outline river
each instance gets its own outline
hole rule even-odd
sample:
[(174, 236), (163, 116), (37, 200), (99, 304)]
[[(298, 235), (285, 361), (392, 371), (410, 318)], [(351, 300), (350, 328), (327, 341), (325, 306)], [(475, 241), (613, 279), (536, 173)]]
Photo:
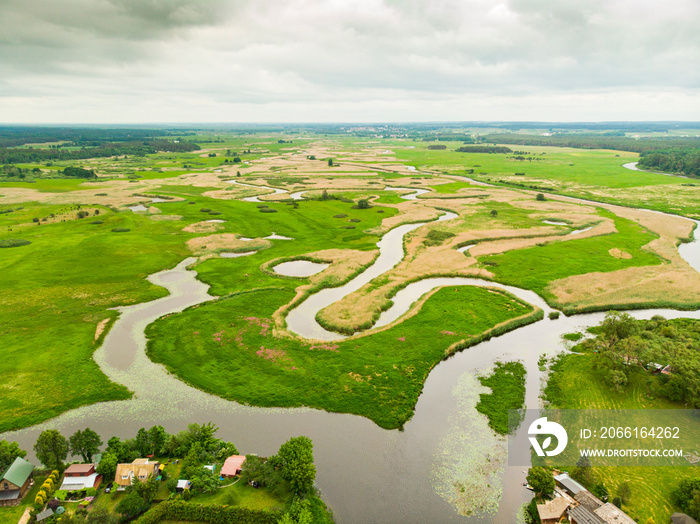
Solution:
[[(489, 477), (480, 478), (477, 472), (488, 458), (503, 452), (506, 442), (493, 436), (484, 418), (473, 410), (481, 387), (474, 379), (477, 373), (489, 370), (497, 360), (522, 360), (527, 370), (526, 405), (537, 409), (542, 376), (536, 362), (542, 353), (553, 356), (563, 349), (561, 335), (599, 323), (604, 313), (541, 320), (468, 349), (437, 365), (428, 377), (412, 418), (402, 430), (384, 431), (368, 420), (354, 415), (329, 413), (313, 409), (270, 409), (245, 406), (201, 392), (185, 384), (146, 357), (144, 328), (161, 316), (210, 299), (207, 286), (196, 279), (196, 273), (186, 269), (194, 258), (183, 261), (174, 268), (151, 275), (148, 280), (167, 289), (171, 295), (151, 302), (120, 308), (120, 316), (93, 358), (111, 380), (125, 385), (136, 394), (132, 400), (102, 403), (75, 409), (40, 425), (4, 434), (3, 438), (18, 441), (23, 449), (31, 450), (40, 431), (53, 427), (67, 436), (88, 426), (106, 438), (112, 435), (131, 439), (139, 428), (161, 423), (170, 433), (185, 429), (188, 423), (213, 421), (220, 428), (218, 436), (235, 443), (242, 453), (273, 454), (289, 437), (304, 434), (313, 439), (317, 470), (317, 484), (339, 523), (423, 523), (428, 522), (511, 523), (518, 508), (532, 496), (521, 486), (525, 476), (524, 468), (495, 469)], [(323, 292), (348, 293), (397, 264), (403, 256), (403, 235), (423, 224), (409, 224), (392, 229), (379, 241), (380, 256), (370, 268), (341, 288), (321, 291), (306, 300), (315, 308), (329, 300)], [(396, 307), (407, 308), (418, 297), (433, 287), (450, 283), (471, 284), (470, 279), (429, 279), (405, 288), (406, 295), (393, 297)], [(460, 515), (469, 506), (455, 485), (467, 486), (467, 495), (478, 492), (489, 512)], [(649, 318), (657, 313), (669, 318), (685, 317), (700, 318), (700, 311), (640, 310), (630, 312), (635, 318)], [(679, 251), (696, 269), (700, 269), (700, 232), (696, 229), (695, 243), (683, 245)], [(549, 310), (533, 292), (508, 287), (527, 300)], [(293, 315), (301, 306), (289, 313), (288, 321), (293, 322)], [(499, 499), (499, 486), (503, 486), (503, 497)], [(440, 219), (455, 218), (450, 213)]]

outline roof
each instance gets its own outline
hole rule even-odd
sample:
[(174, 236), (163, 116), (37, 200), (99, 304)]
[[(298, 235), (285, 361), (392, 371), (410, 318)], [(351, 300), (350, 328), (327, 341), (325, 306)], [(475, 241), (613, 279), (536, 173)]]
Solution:
[(94, 470), (95, 466), (94, 464), (72, 464), (65, 470), (64, 474), (67, 475), (85, 476), (90, 474)]
[(671, 517), (672, 524), (698, 524), (696, 520), (684, 513), (674, 513)]
[(563, 473), (554, 477), (555, 481), (560, 484), (566, 489), (571, 492), (574, 496), (581, 491), (586, 490), (583, 486), (574, 480), (567, 473)]
[(29, 477), (34, 469), (34, 465), (19, 457), (17, 457), (14, 461), (0, 478), (0, 480), (7, 480), (18, 487), (22, 487)]
[(232, 476), (236, 475), (237, 471), (241, 469), (247, 457), (240, 455), (234, 455), (227, 458), (220, 472), (223, 477), (225, 475)]
[(604, 520), (593, 512), (584, 506), (580, 505), (570, 509), (569, 514), (570, 520), (575, 519), (576, 524), (605, 524)]
[(542, 520), (555, 519), (559, 520), (570, 505), (569, 501), (562, 497), (558, 497), (553, 500), (547, 502), (541, 505), (537, 503), (537, 510), (541, 521)]
[(18, 489), (14, 489), (16, 490), (6, 490), (0, 491), (0, 501), (9, 500), (13, 500), (18, 499), (20, 494), (20, 490)]
[(191, 482), (188, 480), (178, 480), (177, 485), (177, 489), (189, 489)]
[(155, 469), (159, 464), (157, 461), (150, 461), (147, 459), (136, 459), (130, 464), (118, 464), (115, 475), (115, 483), (120, 486), (129, 486), (132, 482), (132, 478), (140, 478), (138, 477), (148, 478), (153, 474)]
[(638, 524), (620, 509), (610, 503), (606, 503), (595, 511), (594, 513), (601, 517), (607, 524)]
[(575, 495), (575, 500), (592, 512), (604, 505), (604, 502), (599, 499), (588, 490), (583, 490)]
[(36, 521), (38, 522), (50, 517), (54, 515), (54, 511), (49, 508), (47, 508), (47, 509), (36, 515)]
[(100, 474), (95, 473), (85, 476), (65, 477), (59, 489), (67, 491), (76, 491), (95, 487), (96, 480), (99, 475)]

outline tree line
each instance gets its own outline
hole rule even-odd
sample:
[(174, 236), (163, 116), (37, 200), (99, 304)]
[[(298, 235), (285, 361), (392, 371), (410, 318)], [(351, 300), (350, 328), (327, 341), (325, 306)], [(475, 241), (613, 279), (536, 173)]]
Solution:
[(655, 170), (665, 172), (683, 174), (698, 177), (700, 177), (700, 149), (673, 149), (669, 150), (657, 151), (643, 153), (638, 163), (639, 167), (650, 170)]

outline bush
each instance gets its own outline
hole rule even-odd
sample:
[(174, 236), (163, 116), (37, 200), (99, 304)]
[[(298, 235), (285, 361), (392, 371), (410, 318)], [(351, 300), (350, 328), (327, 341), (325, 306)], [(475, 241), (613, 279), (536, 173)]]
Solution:
[(130, 230), (129, 228), (125, 228), (117, 227), (118, 228), (114, 228), (110, 231), (119, 233), (122, 232), (129, 232)]
[(372, 207), (371, 206), (368, 199), (360, 199), (355, 207), (354, 205), (353, 208), (358, 209), (369, 209)]
[(0, 248), (6, 248), (17, 247), (25, 245), (31, 244), (31, 242), (27, 240), (21, 239), (0, 239)]
[(206, 213), (210, 213), (212, 210), (208, 208), (202, 208), (201, 207), (200, 212)]
[(277, 211), (276, 209), (268, 208), (260, 208), (259, 211), (263, 213), (276, 213)]
[(92, 225), (99, 225), (104, 223), (104, 222), (100, 220), (96, 220), (91, 222)]
[(559, 318), (560, 316), (560, 312), (558, 311), (551, 311), (548, 316), (550, 318), (548, 319), (554, 320)]
[(543, 193), (538, 193), (536, 196), (536, 200), (539, 201), (545, 201), (546, 199), (546, 198)]
[(333, 218), (345, 218), (349, 215), (345, 214), (336, 214), (338, 215), (334, 215)]

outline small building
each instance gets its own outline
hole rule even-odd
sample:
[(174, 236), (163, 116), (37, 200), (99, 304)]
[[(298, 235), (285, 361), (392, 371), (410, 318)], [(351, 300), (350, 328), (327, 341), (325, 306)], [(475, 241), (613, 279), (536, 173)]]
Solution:
[(32, 473), (34, 469), (34, 465), (19, 457), (17, 457), (0, 478), (0, 507), (5, 506), (14, 506), (19, 505), (22, 499), (26, 494), (32, 483)]
[(130, 464), (118, 464), (115, 476), (115, 482), (118, 490), (122, 490), (129, 486), (135, 481), (139, 481), (144, 482), (154, 475), (158, 475), (160, 462), (150, 460), (146, 458), (140, 458), (135, 460)]
[(178, 480), (176, 487), (176, 493), (180, 493), (191, 488), (191, 482), (188, 480)]
[(52, 509), (48, 508), (47, 509), (41, 512), (36, 515), (36, 522), (41, 522), (53, 516), (54, 515), (54, 511)]
[(604, 520), (588, 508), (582, 504), (571, 508), (568, 510), (568, 517), (571, 524), (605, 524)]
[(59, 489), (67, 491), (80, 491), (92, 488), (97, 489), (100, 485), (102, 481), (102, 476), (96, 473), (96, 464), (72, 464), (65, 470), (63, 482)]
[(223, 477), (233, 477), (240, 474), (244, 463), (247, 457), (240, 455), (234, 455), (227, 458), (224, 464), (221, 469), (220, 476)]
[(552, 500), (548, 501), (544, 504), (537, 504), (537, 509), (540, 520), (543, 524), (557, 524), (561, 522), (566, 514), (566, 510), (570, 507), (571, 503), (564, 497), (557, 497)]
[(637, 524), (636, 522), (619, 508), (610, 503), (607, 503), (594, 511), (606, 524)]
[(569, 476), (568, 473), (563, 473), (554, 477), (557, 486), (561, 488), (572, 496), (574, 497), (580, 492), (585, 490), (584, 487)]

